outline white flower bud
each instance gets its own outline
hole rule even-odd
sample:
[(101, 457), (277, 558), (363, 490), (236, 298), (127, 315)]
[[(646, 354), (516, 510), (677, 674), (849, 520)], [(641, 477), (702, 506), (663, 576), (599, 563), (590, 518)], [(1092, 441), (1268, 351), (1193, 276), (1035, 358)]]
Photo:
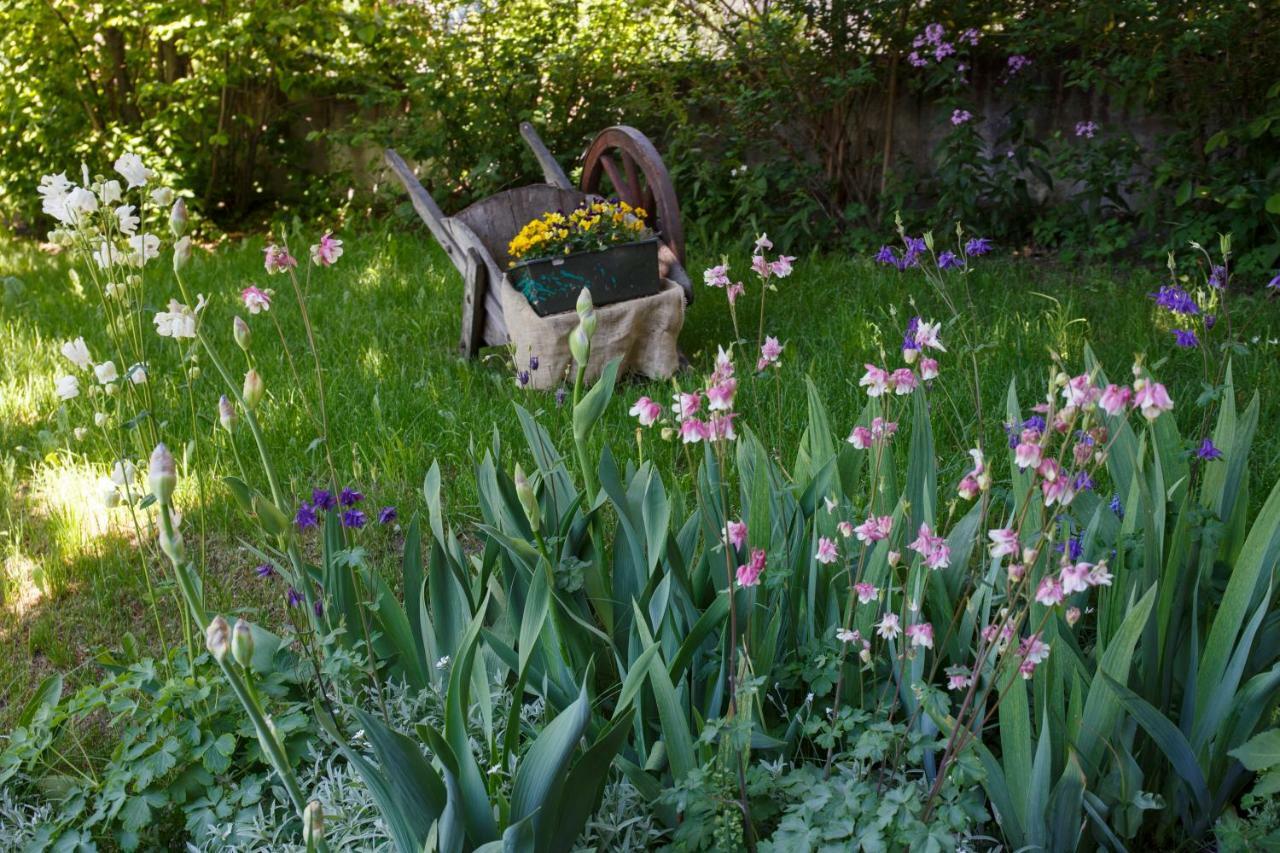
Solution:
[(150, 459), (149, 468), (149, 484), (152, 492), (163, 506), (169, 504), (177, 481), (175, 460), (164, 442), (157, 444)]
[(224, 616), (218, 615), (211, 622), (206, 630), (206, 644), (207, 648), (214, 658), (221, 663), (225, 658), (229, 647), (230, 637), (230, 627)]
[(242, 395), (245, 402), (250, 408), (256, 407), (264, 395), (265, 387), (262, 378), (255, 369), (250, 369), (246, 374), (242, 391)]
[(226, 395), (222, 395), (219, 401), (218, 407), (219, 413), (219, 420), (222, 427), (229, 433), (233, 432), (238, 420), (238, 416), (234, 404)]
[(187, 227), (188, 221), (188, 216), (185, 202), (182, 198), (178, 198), (173, 204), (170, 214), (169, 221), (170, 228), (172, 233), (175, 238), (182, 238)]
[(189, 237), (183, 237), (174, 244), (173, 266), (175, 274), (180, 272), (187, 264), (191, 257), (191, 241)]
[(578, 367), (585, 368), (589, 360), (590, 348), (590, 337), (581, 322), (570, 334), (569, 341), (569, 346), (571, 354)]
[(514, 478), (516, 493), (528, 519), (532, 529), (536, 534), (540, 529), (540, 508), (535, 493), (524, 472), (521, 465), (517, 463)]
[(234, 626), (231, 639), (231, 650), (234, 660), (247, 670), (251, 664), (254, 651), (254, 640), (251, 626), (246, 621), (238, 618)]
[(249, 351), (252, 341), (252, 333), (250, 328), (244, 320), (239, 316), (235, 316), (233, 320), (233, 337), (238, 346), (245, 352)]

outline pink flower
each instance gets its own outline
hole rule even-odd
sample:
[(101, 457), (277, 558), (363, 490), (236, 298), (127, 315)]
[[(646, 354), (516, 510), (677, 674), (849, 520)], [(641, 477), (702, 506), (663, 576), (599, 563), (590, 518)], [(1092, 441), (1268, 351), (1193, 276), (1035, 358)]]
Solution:
[(736, 550), (741, 549), (746, 541), (748, 533), (748, 528), (745, 522), (731, 520), (726, 523), (726, 538), (731, 547)]
[(1060, 573), (1060, 582), (1063, 594), (1068, 595), (1087, 590), (1089, 586), (1089, 576), (1092, 564), (1080, 562), (1063, 566)]
[(711, 430), (707, 424), (695, 417), (689, 417), (682, 420), (680, 424), (680, 435), (683, 443), (697, 443), (711, 438)]
[(1046, 576), (1040, 583), (1035, 596), (1036, 601), (1043, 606), (1050, 607), (1061, 604), (1064, 598), (1064, 590), (1062, 585), (1055, 576)]
[(736, 390), (736, 379), (729, 377), (709, 387), (707, 391), (708, 408), (713, 411), (727, 411), (732, 409)]
[(930, 358), (923, 358), (920, 362), (920, 371), (921, 379), (927, 381), (934, 379), (939, 375), (939, 365), (936, 359)]
[(838, 557), (837, 547), (835, 541), (826, 537), (820, 537), (815, 558), (817, 562), (828, 565), (837, 561)]
[(754, 244), (755, 253), (759, 254), (763, 251), (771, 250), (773, 248), (773, 244), (769, 239), (766, 232), (758, 236)]
[(680, 418), (688, 418), (695, 414), (701, 409), (702, 399), (700, 392), (682, 393), (674, 394), (673, 399), (675, 403), (672, 407), (672, 411)]
[(981, 488), (977, 479), (970, 474), (966, 474), (959, 483), (957, 491), (960, 497), (965, 500), (972, 500), (980, 493)]
[(948, 690), (958, 690), (965, 689), (972, 685), (972, 677), (970, 671), (962, 666), (953, 666), (946, 670)]
[(1062, 390), (1062, 396), (1069, 406), (1087, 408), (1099, 400), (1100, 392), (1093, 384), (1088, 374), (1082, 374), (1070, 379)]
[(859, 631), (842, 628), (837, 630), (836, 637), (839, 641), (846, 643), (853, 644), (861, 643), (862, 639)]
[(1074, 626), (1079, 620), (1082, 614), (1080, 608), (1074, 606), (1068, 608), (1065, 614), (1065, 618), (1069, 626)]
[(1015, 464), (1021, 469), (1034, 468), (1040, 466), (1042, 459), (1042, 449), (1038, 443), (1020, 442), (1015, 446)]
[(331, 237), (331, 233), (326, 232), (321, 238), (319, 243), (310, 248), (311, 262), (320, 266), (331, 266), (343, 255), (342, 240)]
[(939, 351), (946, 352), (945, 346), (941, 342), (939, 338), (941, 323), (932, 323), (921, 321), (918, 326), (915, 337), (916, 344), (921, 348), (928, 347)]
[(1052, 506), (1056, 504), (1066, 507), (1073, 500), (1075, 493), (1069, 478), (1060, 476), (1052, 480), (1046, 479), (1041, 484), (1043, 498), (1046, 506)]
[(1113, 577), (1108, 570), (1107, 564), (1104, 560), (1093, 566), (1090, 572), (1088, 581), (1091, 586), (1110, 586), (1113, 579)]
[(908, 626), (905, 631), (906, 636), (910, 641), (912, 646), (928, 648), (933, 648), (933, 629), (931, 623), (915, 623)]
[(871, 515), (860, 525), (853, 529), (859, 541), (866, 543), (885, 540), (891, 532), (893, 519), (891, 515), (879, 516)]
[(711, 441), (734, 440), (736, 436), (733, 424), (733, 420), (737, 415), (733, 413), (719, 413), (712, 415), (708, 424), (706, 438)]
[(730, 306), (732, 306), (736, 303), (736, 299), (745, 292), (745, 286), (741, 283), (732, 283), (726, 288), (726, 293)]
[(916, 388), (918, 380), (913, 372), (907, 368), (900, 368), (892, 372), (889, 378), (894, 387), (894, 393), (898, 395), (904, 395), (909, 394)]
[(888, 389), (889, 373), (882, 368), (871, 364), (864, 364), (866, 371), (864, 375), (859, 381), (859, 385), (867, 388), (867, 394), (871, 397), (878, 397), (885, 393)]
[(747, 563), (738, 567), (736, 574), (737, 584), (743, 587), (753, 587), (759, 583), (759, 578), (765, 567), (766, 559), (766, 552), (762, 549), (753, 549)]
[(882, 620), (877, 626), (877, 634), (881, 637), (887, 640), (892, 640), (896, 638), (900, 632), (900, 620), (896, 613), (889, 612), (885, 614)]
[(865, 604), (878, 599), (879, 591), (877, 587), (869, 583), (857, 583), (854, 587), (859, 603)]
[(754, 272), (762, 279), (768, 279), (772, 272), (771, 264), (765, 259), (763, 255), (757, 254), (752, 257), (752, 267)]
[(771, 365), (777, 365), (779, 361), (783, 348), (777, 338), (772, 336), (766, 336), (765, 340), (761, 347), (761, 352), (757, 364), (757, 371), (761, 371)]
[(932, 570), (938, 570), (949, 566), (950, 549), (943, 537), (935, 535), (927, 523), (922, 523), (919, 529), (917, 539), (907, 546), (922, 556), (924, 565)]
[(847, 440), (855, 449), (862, 450), (869, 448), (872, 442), (872, 435), (870, 429), (860, 426), (854, 428)]
[(1036, 633), (1024, 639), (1019, 645), (1018, 654), (1032, 664), (1038, 664), (1047, 660), (1051, 647), (1040, 639), (1040, 634)]
[(704, 283), (713, 287), (724, 287), (729, 285), (728, 272), (728, 264), (721, 264), (708, 269), (704, 271)]
[(1109, 384), (1103, 392), (1099, 401), (1102, 408), (1108, 415), (1115, 416), (1123, 414), (1132, 400), (1132, 391), (1127, 387)]
[(720, 346), (718, 349), (715, 363), (716, 365), (711, 378), (711, 383), (717, 383), (734, 376), (735, 371), (731, 355)]
[(241, 293), (242, 301), (245, 307), (251, 315), (255, 315), (259, 313), (270, 309), (271, 297), (269, 293), (251, 285), (243, 289)]
[(955, 126), (959, 126), (968, 122), (972, 119), (972, 115), (969, 111), (960, 109), (955, 109), (951, 117), (951, 123)]
[(853, 525), (848, 521), (842, 521), (837, 524), (837, 529), (840, 535), (845, 538), (853, 537), (854, 531)]
[(660, 418), (662, 413), (662, 406), (647, 396), (641, 396), (631, 408), (629, 414), (638, 418), (641, 426), (650, 426)]
[(890, 566), (897, 566), (901, 559), (901, 555), (899, 551), (895, 550), (890, 550), (887, 555), (887, 561)]
[(1135, 383), (1134, 405), (1139, 408), (1146, 419), (1153, 422), (1161, 413), (1173, 410), (1173, 402), (1163, 385), (1147, 378)]
[(297, 261), (285, 248), (274, 245), (268, 245), (264, 250), (264, 263), (267, 274), (273, 274), (284, 272), (297, 266)]
[(880, 440), (884, 438), (888, 438), (895, 434), (898, 426), (897, 422), (889, 422), (880, 417), (876, 417), (872, 419), (871, 428), (871, 433), (873, 440)]
[(779, 278), (784, 278), (790, 275), (792, 271), (792, 267), (795, 257), (782, 255), (769, 266), (773, 276)]
[(1019, 538), (1017, 532), (1010, 528), (988, 530), (988, 536), (992, 543), (989, 547), (989, 552), (993, 558), (1000, 558), (1007, 555), (1017, 554), (1020, 547)]

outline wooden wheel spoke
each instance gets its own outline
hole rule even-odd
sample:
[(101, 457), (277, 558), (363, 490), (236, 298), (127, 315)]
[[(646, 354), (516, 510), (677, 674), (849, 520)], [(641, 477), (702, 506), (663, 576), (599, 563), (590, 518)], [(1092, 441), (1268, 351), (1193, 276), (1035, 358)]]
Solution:
[(581, 187), (585, 193), (605, 195), (601, 187), (606, 180), (613, 185), (615, 195), (630, 205), (644, 208), (647, 221), (654, 228), (682, 264), (684, 256), (684, 239), (677, 198), (668, 172), (657, 151), (646, 137), (636, 129), (626, 126), (614, 126), (600, 133), (589, 148), (584, 158)]

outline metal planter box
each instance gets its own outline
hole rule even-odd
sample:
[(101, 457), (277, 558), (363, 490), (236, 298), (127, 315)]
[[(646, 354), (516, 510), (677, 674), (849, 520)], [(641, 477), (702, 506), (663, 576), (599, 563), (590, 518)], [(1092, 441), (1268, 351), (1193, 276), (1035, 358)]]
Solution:
[(573, 253), (566, 256), (518, 262), (508, 271), (514, 286), (523, 294), (540, 317), (574, 310), (579, 293), (585, 287), (590, 289), (594, 305), (603, 305), (658, 293), (659, 288), (658, 267), (658, 239), (651, 239), (612, 246), (606, 249)]

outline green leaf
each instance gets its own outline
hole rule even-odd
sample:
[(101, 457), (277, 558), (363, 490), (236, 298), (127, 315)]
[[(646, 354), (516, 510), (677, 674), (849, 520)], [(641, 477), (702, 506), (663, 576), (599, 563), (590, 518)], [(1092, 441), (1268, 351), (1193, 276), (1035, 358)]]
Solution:
[(519, 637), (519, 672), (524, 674), (530, 656), (534, 650), (542, 632), (549, 608), (550, 592), (543, 564), (541, 562), (531, 578), (528, 594), (525, 601)]
[(532, 817), (536, 836), (540, 839), (550, 836), (559, 814), (558, 802), (570, 760), (590, 719), (590, 704), (584, 682), (576, 701), (553, 719), (543, 730), (525, 754), (516, 772), (510, 803), (510, 821), (515, 822)]
[(23, 708), (17, 719), (17, 727), (25, 727), (30, 726), (40, 712), (46, 708), (56, 708), (62, 694), (64, 682), (61, 673), (55, 673), (42, 680), (35, 692)]
[(1086, 781), (1086, 777), (1074, 751), (1069, 751), (1066, 766), (1054, 789), (1048, 815), (1049, 833), (1049, 849), (1055, 853), (1064, 853), (1077, 850), (1083, 825), (1081, 814)]
[[(679, 704), (676, 692), (664, 661), (659, 654), (649, 664), (650, 683), (654, 692), (667, 753), (674, 779), (678, 782), (697, 766), (693, 739), (687, 719)], [(633, 601), (634, 623), (644, 644), (651, 645), (654, 641), (644, 617), (637, 604)]]
[(1280, 765), (1280, 729), (1272, 729), (1257, 735), (1242, 745), (1230, 751), (1230, 755), (1240, 761), (1246, 769), (1256, 772)]
[(576, 439), (584, 441), (602, 415), (611, 399), (614, 389), (621, 358), (615, 358), (606, 365), (599, 379), (583, 397), (573, 411), (573, 430)]
[[(1100, 762), (1110, 738), (1114, 737), (1123, 711), (1116, 695), (1102, 683), (1102, 679), (1096, 676), (1086, 698), (1077, 747), (1090, 774), (1098, 774)], [(1103, 651), (1097, 670), (1098, 675), (1109, 675), (1118, 681), (1123, 678), (1127, 680), (1136, 644), (1146, 624), (1156, 596), (1156, 585), (1153, 584), (1129, 612), (1119, 629)]]
[(1266, 201), (1266, 209), (1269, 214), (1280, 215), (1280, 192), (1277, 192), (1268, 197)]
[(614, 712), (614, 720), (628, 711), (631, 705), (647, 678), (649, 665), (660, 649), (660, 645), (655, 642), (644, 649), (627, 671), (625, 675)]

